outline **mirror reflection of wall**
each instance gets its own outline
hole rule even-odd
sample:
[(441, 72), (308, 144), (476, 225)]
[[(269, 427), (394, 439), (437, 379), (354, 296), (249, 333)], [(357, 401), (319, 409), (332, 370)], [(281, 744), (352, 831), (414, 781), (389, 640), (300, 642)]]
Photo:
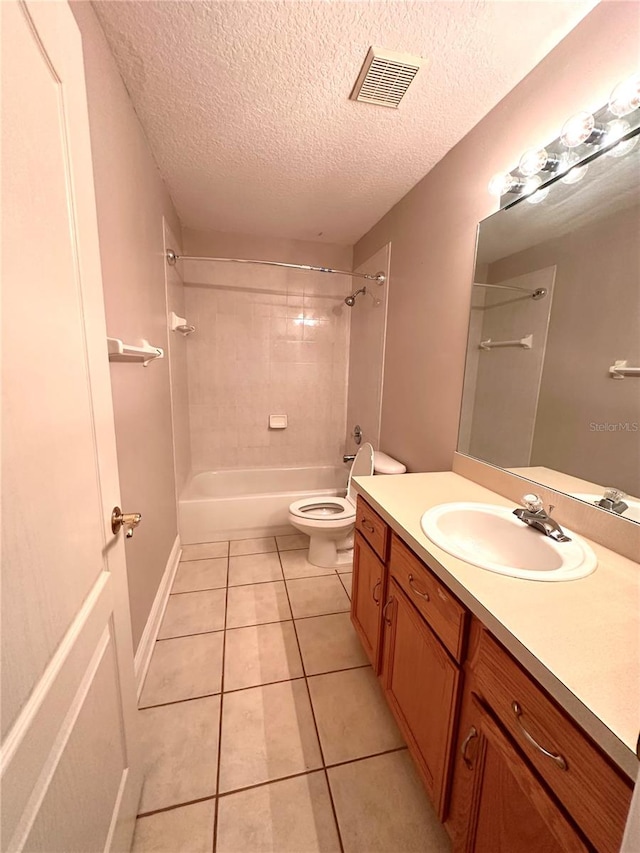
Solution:
[[(514, 285), (529, 289), (539, 286), (549, 289), (546, 297), (537, 301), (510, 291), (474, 286), (459, 445), (461, 451), (569, 493), (600, 496), (605, 487), (613, 486), (632, 496), (640, 496), (640, 379), (633, 375), (616, 381), (608, 370), (618, 360), (626, 360), (629, 366), (640, 366), (640, 144), (624, 157), (601, 156), (590, 164), (580, 184), (555, 183), (542, 203), (534, 205), (523, 201), (488, 218), (480, 224), (475, 282)], [(480, 341), (517, 339), (533, 332), (532, 349), (508, 347), (482, 351)]]

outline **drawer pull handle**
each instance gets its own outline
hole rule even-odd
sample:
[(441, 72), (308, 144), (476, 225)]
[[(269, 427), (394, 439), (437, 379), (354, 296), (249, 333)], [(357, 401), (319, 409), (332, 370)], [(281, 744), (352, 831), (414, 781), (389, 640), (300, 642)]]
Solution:
[(380, 601), (379, 597), (376, 597), (376, 591), (381, 584), (382, 583), (381, 579), (378, 579), (374, 586), (373, 590), (372, 591), (372, 595), (373, 599), (377, 606), (378, 604), (379, 606)]
[(391, 626), (392, 620), (387, 618), (387, 611), (390, 605), (392, 605), (394, 601), (394, 597), (390, 597), (386, 603), (383, 609), (383, 620), (387, 626)]
[(365, 529), (371, 533), (375, 533), (375, 529), (366, 519), (362, 519), (361, 524)]
[(474, 738), (478, 737), (478, 733), (475, 727), (473, 725), (463, 742), (460, 750), (463, 761), (465, 765), (470, 771), (473, 767), (471, 760), (467, 756), (467, 750), (470, 743)]
[(518, 724), (523, 734), (529, 743), (530, 743), (539, 751), (546, 756), (550, 758), (563, 770), (567, 770), (567, 763), (562, 755), (551, 753), (540, 745), (527, 730), (524, 726), (521, 720), (522, 710), (518, 702), (514, 700), (511, 706), (516, 718)]
[(427, 601), (431, 601), (428, 593), (420, 591), (414, 584), (414, 579), (412, 574), (410, 573), (408, 577), (408, 580), (410, 587), (415, 594)]

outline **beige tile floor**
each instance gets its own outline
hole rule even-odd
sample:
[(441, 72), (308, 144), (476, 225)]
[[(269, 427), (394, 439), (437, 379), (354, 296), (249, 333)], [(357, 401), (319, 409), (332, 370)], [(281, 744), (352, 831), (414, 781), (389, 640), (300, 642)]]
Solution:
[(140, 708), (145, 780), (133, 844), (133, 853), (419, 853), (441, 853), (451, 846), (430, 805), (349, 619), (351, 572), (317, 569), (306, 560), (306, 537), (297, 535), (185, 546), (142, 694)]

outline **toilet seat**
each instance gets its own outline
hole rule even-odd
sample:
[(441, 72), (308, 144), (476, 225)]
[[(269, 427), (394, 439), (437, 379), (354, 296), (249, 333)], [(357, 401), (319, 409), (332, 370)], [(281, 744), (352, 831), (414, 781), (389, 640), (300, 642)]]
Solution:
[(307, 498), (293, 502), (289, 508), (290, 513), (299, 518), (322, 522), (345, 521), (355, 518), (356, 510), (355, 505), (349, 500), (344, 498), (328, 496), (314, 499)]

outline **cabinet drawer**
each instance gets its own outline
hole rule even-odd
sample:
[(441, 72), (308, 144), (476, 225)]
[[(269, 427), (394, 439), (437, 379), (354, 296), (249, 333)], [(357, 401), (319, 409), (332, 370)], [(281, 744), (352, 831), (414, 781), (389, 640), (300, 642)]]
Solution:
[(424, 617), (444, 645), (459, 663), (462, 657), (466, 620), (466, 610), (448, 590), (397, 536), (393, 535), (391, 545), (390, 572), (411, 601)]
[(614, 768), (589, 739), (520, 667), (487, 631), (483, 631), (474, 672), (475, 686), (497, 717), (591, 842), (600, 851), (619, 851), (631, 797), (631, 785)]
[(357, 502), (355, 529), (365, 538), (374, 551), (384, 563), (386, 560), (388, 547), (389, 533), (389, 527), (383, 519), (359, 496)]

